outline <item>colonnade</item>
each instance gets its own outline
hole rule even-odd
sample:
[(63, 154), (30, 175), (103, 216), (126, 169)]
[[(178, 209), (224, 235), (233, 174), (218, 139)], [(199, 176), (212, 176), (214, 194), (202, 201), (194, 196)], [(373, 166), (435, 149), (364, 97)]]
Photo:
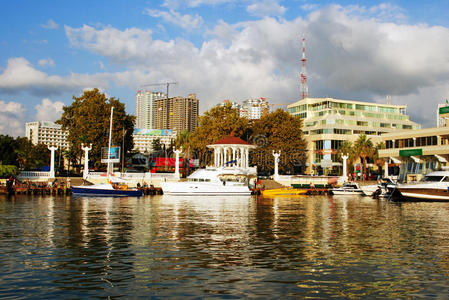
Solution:
[(249, 168), (249, 149), (255, 147), (251, 145), (210, 145), (209, 147), (214, 148), (214, 167), (222, 167), (231, 166), (243, 168)]

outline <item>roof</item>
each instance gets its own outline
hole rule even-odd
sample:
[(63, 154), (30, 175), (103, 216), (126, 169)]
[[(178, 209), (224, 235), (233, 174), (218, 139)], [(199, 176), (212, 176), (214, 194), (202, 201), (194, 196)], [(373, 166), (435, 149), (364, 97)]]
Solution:
[(229, 144), (245, 145), (249, 145), (249, 143), (237, 137), (233, 136), (228, 136), (213, 143), (212, 145)]

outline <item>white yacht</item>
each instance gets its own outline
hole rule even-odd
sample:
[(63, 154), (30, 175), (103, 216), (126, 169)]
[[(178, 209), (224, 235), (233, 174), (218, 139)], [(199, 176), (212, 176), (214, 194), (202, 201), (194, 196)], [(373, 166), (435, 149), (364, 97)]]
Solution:
[(163, 194), (176, 195), (250, 195), (251, 191), (249, 187), (251, 178), (257, 178), (257, 167), (249, 167), (249, 150), (257, 147), (232, 135), (207, 146), (214, 150), (214, 167), (207, 167), (204, 169), (199, 169), (187, 177), (187, 181), (165, 182), (161, 183)]
[(363, 195), (368, 196), (374, 196), (376, 192), (380, 195), (385, 195), (387, 192), (387, 186), (390, 185), (394, 185), (394, 183), (388, 178), (383, 178), (376, 184), (370, 185), (360, 186), (360, 188), (363, 192)]
[(396, 186), (396, 190), (400, 192), (400, 196), (407, 198), (412, 199), (423, 201), (449, 201), (449, 171), (434, 171), (424, 176), (419, 182), (407, 184), (401, 184)]
[(357, 183), (353, 182), (348, 182), (343, 184), (343, 186), (334, 188), (333, 188), (330, 190), (333, 195), (349, 195), (356, 194), (361, 195), (363, 192), (359, 187)]
[(186, 181), (170, 182), (162, 182), (161, 185), (163, 193), (170, 195), (251, 195), (251, 191), (249, 187), (250, 181), (254, 176), (246, 169), (235, 167), (220, 167), (216, 168), (212, 167), (208, 167), (204, 169), (198, 169), (189, 176), (188, 176)]

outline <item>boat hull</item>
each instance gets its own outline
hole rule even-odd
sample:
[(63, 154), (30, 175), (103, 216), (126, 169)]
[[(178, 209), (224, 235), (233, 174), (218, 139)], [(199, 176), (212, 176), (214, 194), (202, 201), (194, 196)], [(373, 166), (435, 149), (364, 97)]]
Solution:
[(449, 201), (449, 189), (441, 189), (433, 188), (435, 189), (427, 188), (426, 189), (420, 188), (399, 187), (398, 189), (401, 195), (406, 198), (410, 200), (429, 201)]
[(77, 186), (79, 187), (74, 186), (73, 188), (72, 186), (72, 194), (77, 195), (98, 196), (102, 196), (123, 197), (139, 197), (143, 195), (142, 191), (138, 190), (127, 190), (105, 189), (89, 188), (89, 186), (84, 186), (86, 187)]
[(335, 195), (362, 195), (363, 193), (363, 191), (359, 190), (361, 191), (344, 191), (332, 190), (332, 194)]
[(243, 185), (234, 185), (210, 184), (204, 183), (198, 184), (187, 182), (165, 182), (161, 184), (163, 194), (168, 195), (206, 195), (215, 196), (213, 195), (221, 196), (225, 195), (232, 196), (244, 196), (251, 195), (251, 190), (247, 186)]
[(262, 195), (265, 196), (278, 196), (299, 195), (303, 195), (307, 193), (308, 191), (307, 189), (303, 189), (287, 188), (280, 188), (278, 189), (271, 189), (262, 191)]

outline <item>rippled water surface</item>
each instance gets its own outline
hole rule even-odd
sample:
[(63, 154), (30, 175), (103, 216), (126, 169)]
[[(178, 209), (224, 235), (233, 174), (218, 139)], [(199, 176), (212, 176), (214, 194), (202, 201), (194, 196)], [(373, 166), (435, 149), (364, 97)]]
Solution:
[(399, 204), (359, 197), (313, 196), (290, 198), (263, 199), (254, 197), (184, 197), (148, 196), (141, 198), (94, 198), (17, 196), (12, 198), (0, 197), (0, 294), (0, 298), (87, 298), (128, 297), (213, 298), (290, 298), (425, 298), (430, 297), (447, 298), (449, 293), (449, 203), (407, 203)]

